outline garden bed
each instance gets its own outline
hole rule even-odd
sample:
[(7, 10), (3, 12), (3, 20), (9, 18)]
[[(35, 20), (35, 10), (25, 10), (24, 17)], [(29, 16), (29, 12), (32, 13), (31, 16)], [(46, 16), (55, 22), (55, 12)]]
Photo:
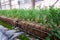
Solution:
[[(60, 8), (55, 9), (57, 8), (50, 8), (48, 9), (31, 9), (27, 10), (23, 9), (17, 10), (16, 9), (12, 10), (0, 10), (0, 16), (1, 14), (0, 19), (0, 20), (5, 22), (13, 26), (21, 28), (23, 31), (29, 34), (32, 34), (38, 37), (40, 37), (47, 40), (59, 40), (60, 38), (60, 27), (59, 29), (60, 25)], [(3, 18), (3, 16), (4, 16), (4, 17)]]
[[(38, 23), (25, 21), (21, 20), (17, 20), (16, 18), (16, 20), (14, 19), (1, 16), (0, 17), (0, 21), (2, 21), (10, 25), (18, 27), (24, 31), (25, 32), (29, 34), (34, 34), (32, 35), (37, 37), (41, 38), (39, 37), (44, 38), (48, 36), (48, 32), (49, 34), (51, 30), (52, 29), (48, 28), (42, 26)], [(53, 38), (52, 37), (52, 39), (53, 39)]]

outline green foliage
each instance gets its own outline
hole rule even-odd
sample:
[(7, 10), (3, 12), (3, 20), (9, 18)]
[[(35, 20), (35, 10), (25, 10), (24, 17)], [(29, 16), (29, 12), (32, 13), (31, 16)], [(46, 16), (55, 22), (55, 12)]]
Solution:
[[(16, 10), (18, 9), (8, 10), (0, 10), (0, 15), (9, 17), (21, 19), (21, 20), (32, 21), (39, 23), (43, 25), (46, 25), (47, 23), (48, 27), (52, 28), (51, 33), (48, 35), (53, 36), (54, 36), (60, 39), (60, 27), (59, 29), (60, 25), (60, 8), (54, 8), (52, 7), (48, 9), (24, 9)], [(47, 39), (45, 40), (51, 40), (49, 39), (45, 38)]]
[(44, 9), (38, 9), (40, 10), (36, 9), (25, 9), (27, 10), (23, 9), (17, 10), (18, 9), (15, 9), (11, 10), (0, 10), (0, 15), (9, 17), (16, 18), (23, 20), (27, 20), (32, 21), (30, 20), (37, 22), (44, 24), (45, 24), (46, 20), (45, 20), (47, 15), (49, 15), (48, 12), (49, 14), (48, 10)]
[(8, 24), (1, 21), (0, 20), (0, 25), (4, 25), (3, 26), (9, 29), (13, 29), (11, 25)]
[(22, 35), (18, 37), (20, 38), (18, 39), (25, 40), (31, 40), (29, 38), (24, 35)]
[(46, 37), (45, 40), (50, 40), (50, 37)]
[(47, 16), (47, 21), (50, 23), (52, 23), (58, 26), (60, 25), (60, 7), (59, 9), (51, 8), (49, 10), (50, 15)]
[(49, 27), (52, 28), (50, 35), (51, 33), (51, 36), (54, 36), (60, 39), (60, 8), (54, 9), (56, 8), (50, 8), (49, 11), (49, 15), (47, 15), (46, 21), (47, 19), (47, 24), (49, 24)]

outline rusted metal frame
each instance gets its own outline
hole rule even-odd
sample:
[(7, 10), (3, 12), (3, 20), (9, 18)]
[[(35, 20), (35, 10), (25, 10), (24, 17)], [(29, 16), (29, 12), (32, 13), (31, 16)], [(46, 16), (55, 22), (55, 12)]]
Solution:
[(44, 39), (28, 31), (24, 30), (20, 28), (20, 30), (26, 33), (39, 39), (44, 40)]
[(44, 33), (49, 34), (49, 33), (38, 29), (34, 28), (32, 28), (33, 31), (33, 29)]
[(47, 28), (46, 31), (43, 31), (34, 27), (25, 26), (27, 27), (25, 27), (26, 29), (30, 28), (32, 30), (36, 30), (40, 32), (42, 32), (48, 34), (50, 33), (46, 32), (49, 30)]
[[(38, 36), (37, 36), (30, 32), (21, 28), (20, 26), (19, 28), (20, 30), (28, 34), (33, 36), (42, 40), (44, 40), (44, 39)], [(18, 25), (18, 21), (17, 20), (16, 25), (17, 25)], [(15, 26), (17, 27), (19, 26), (17, 26)], [(26, 25), (26, 27), (27, 27), (27, 26)]]
[[(29, 23), (28, 24), (26, 22), (19, 21), (19, 24), (18, 25), (19, 25), (19, 27), (24, 30), (37, 36), (39, 35), (32, 31), (36, 31), (36, 32), (40, 33), (40, 32), (43, 33), (43, 35), (45, 35), (45, 36), (41, 36), (41, 34), (40, 34), (40, 37), (42, 37), (43, 38), (44, 37), (45, 38), (47, 36), (48, 36), (47, 33), (42, 32), (37, 30), (37, 31), (35, 29), (31, 29), (34, 28), (30, 25), (29, 26), (25, 26), (28, 25)], [(24, 25), (23, 27), (22, 25)], [(23, 24), (21, 25), (21, 24)], [(30, 28), (30, 29), (29, 28)], [(31, 30), (31, 31), (30, 31)], [(45, 35), (46, 34), (46, 35)]]

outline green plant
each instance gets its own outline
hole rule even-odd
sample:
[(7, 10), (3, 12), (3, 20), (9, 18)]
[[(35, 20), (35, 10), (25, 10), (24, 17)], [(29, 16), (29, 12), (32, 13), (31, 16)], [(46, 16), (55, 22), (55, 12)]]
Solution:
[(0, 25), (2, 25), (7, 28), (9, 29), (13, 29), (12, 26), (2, 21), (0, 21)]
[[(60, 8), (54, 8), (52, 7), (48, 9), (24, 9), (16, 10), (18, 9), (8, 10), (0, 10), (0, 16), (3, 15), (1, 16), (5, 16), (13, 18), (17, 18), (21, 20), (32, 21), (39, 23), (43, 25), (46, 25), (47, 23), (48, 27), (49, 27), (54, 30), (51, 30), (50, 36), (54, 36), (60, 39), (60, 29), (59, 31), (60, 27), (59, 29), (60, 23)], [(48, 34), (48, 36), (49, 36), (49, 35)]]

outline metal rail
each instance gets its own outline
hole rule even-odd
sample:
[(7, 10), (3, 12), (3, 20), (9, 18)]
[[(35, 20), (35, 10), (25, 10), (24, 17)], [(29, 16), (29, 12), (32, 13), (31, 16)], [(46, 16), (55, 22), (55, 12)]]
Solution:
[[(6, 5), (9, 5), (10, 6), (10, 10), (12, 8), (13, 5), (11, 5), (11, 2), (15, 0), (9, 0), (9, 1), (5, 1), (5, 2), (1, 3), (1, 1), (0, 1), (0, 8), (2, 9), (2, 6), (6, 6)], [(5, 3), (8, 3), (8, 4), (5, 4)], [(8, 2), (9, 2), (9, 3)]]

